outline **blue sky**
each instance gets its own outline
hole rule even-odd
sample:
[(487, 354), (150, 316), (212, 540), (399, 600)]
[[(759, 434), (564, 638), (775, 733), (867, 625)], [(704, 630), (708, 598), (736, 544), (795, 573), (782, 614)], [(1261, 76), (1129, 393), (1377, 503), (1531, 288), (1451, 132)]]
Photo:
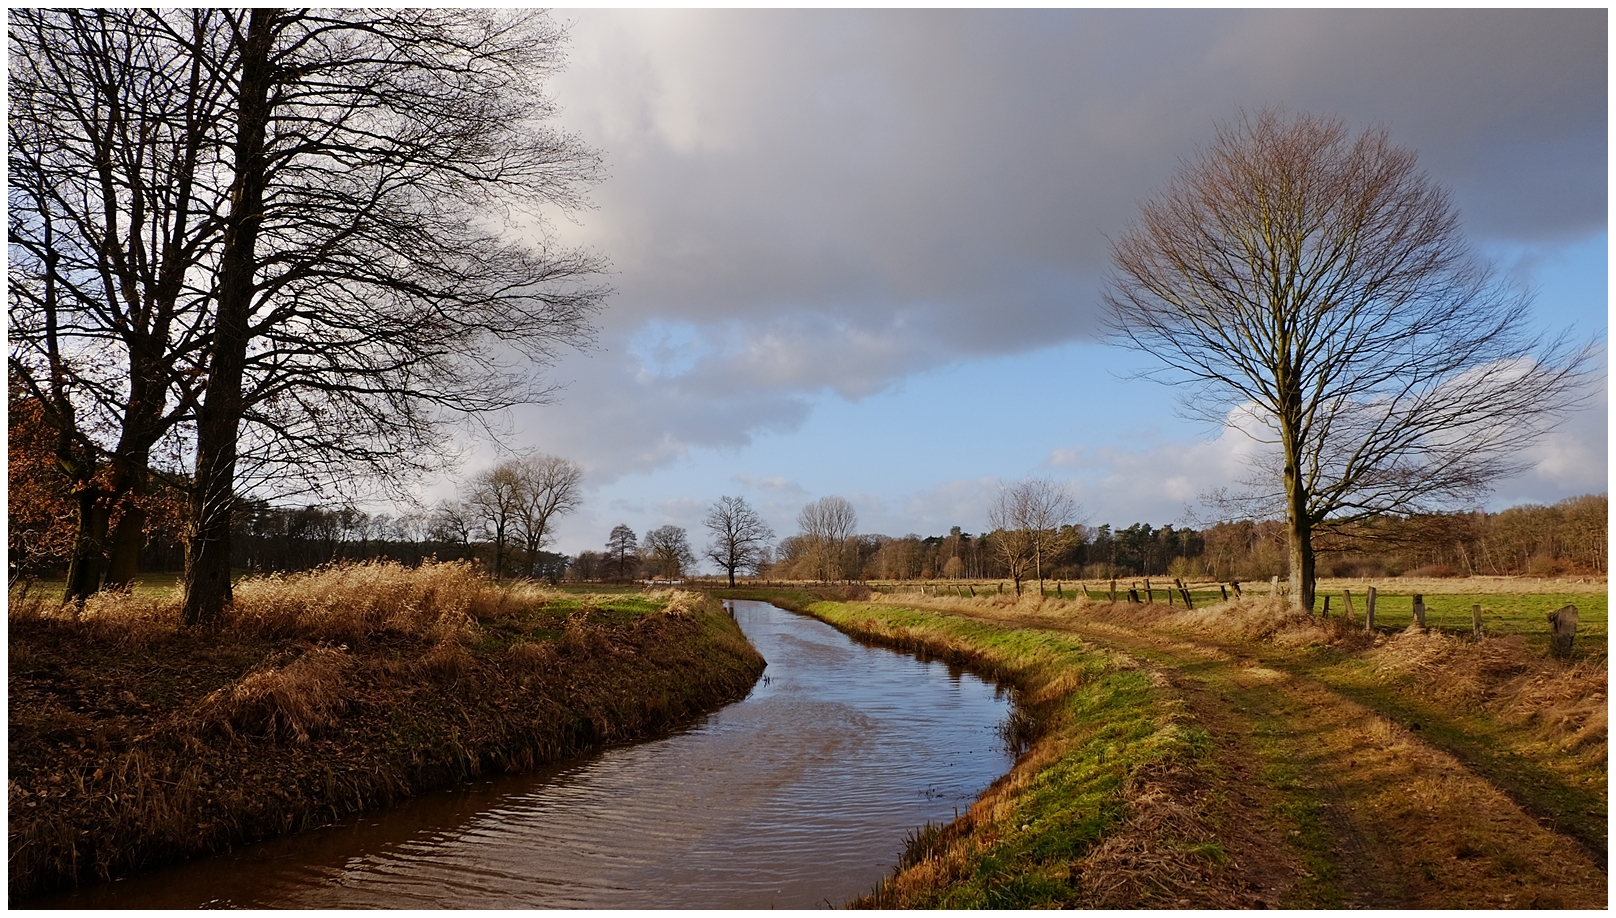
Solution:
[[(568, 64), (551, 84), (565, 126), (605, 152), (609, 173), (588, 209), (556, 220), (557, 238), (602, 252), (615, 266), (597, 350), (565, 357), (551, 371), (566, 387), (558, 404), (513, 412), (506, 445), (569, 456), (587, 468), (586, 504), (561, 524), (555, 550), (599, 548), (612, 526), (685, 525), (699, 548), (704, 508), (722, 494), (747, 496), (785, 537), (803, 503), (831, 493), (851, 499), (866, 533), (980, 531), (998, 484), (1034, 474), (1069, 481), (1090, 523), (1182, 522), (1199, 494), (1240, 474), (1241, 436), (1179, 419), (1172, 389), (1126, 378), (1144, 359), (1099, 341), (1099, 301), (1110, 239), (1220, 123), (1266, 106), (1336, 115), (1355, 128), (1382, 123), (1452, 195), (1472, 242), (1535, 292), (1537, 321), (1602, 343), (1607, 337), (1606, 24), (1604, 11), (605, 11), (558, 12), (572, 26)], [(1607, 412), (1602, 378), (1588, 404), (1535, 450), (1533, 471), (1498, 486), (1491, 505), (1558, 499), (1607, 487)], [(463, 476), (497, 459), (490, 445), (470, 441)], [(453, 478), (422, 485), (427, 501), (453, 493)]]

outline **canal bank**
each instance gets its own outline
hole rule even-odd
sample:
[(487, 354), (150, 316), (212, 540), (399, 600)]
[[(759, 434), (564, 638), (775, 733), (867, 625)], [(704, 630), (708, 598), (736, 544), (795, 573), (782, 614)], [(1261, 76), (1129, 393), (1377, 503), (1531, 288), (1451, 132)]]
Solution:
[(1198, 804), (1212, 788), (1207, 774), (1209, 738), (1171, 691), (1131, 657), (1088, 644), (1073, 635), (973, 619), (936, 611), (860, 601), (856, 590), (822, 591), (719, 591), (719, 595), (763, 599), (813, 616), (859, 639), (956, 663), (1015, 688), (1017, 704), (1010, 730), (1025, 748), (1013, 767), (954, 821), (927, 826), (916, 833), (898, 868), (853, 905), (879, 908), (1173, 907), (1247, 907), (1261, 903), (1247, 892)]
[(309, 832), (79, 890), (35, 899), (38, 906), (82, 910), (215, 906), (270, 908), (810, 908), (841, 904), (872, 888), (898, 863), (916, 826), (952, 820), (1014, 761), (1000, 735), (1010, 708), (1008, 693), (960, 667), (855, 641), (821, 621), (763, 603), (733, 602), (735, 623), (770, 663), (747, 697), (648, 740), (617, 744), (519, 775), (489, 775)]
[(100, 596), (79, 613), (13, 604), (9, 622), (9, 900), (12, 905), (37, 892), (102, 879), (325, 824), (482, 774), (524, 770), (611, 743), (651, 736), (746, 695), (766, 665), (718, 603), (698, 594), (571, 596), (527, 586), (497, 587), (459, 565), (364, 565), (238, 586), (233, 618), (215, 632), (180, 629), (171, 602)]

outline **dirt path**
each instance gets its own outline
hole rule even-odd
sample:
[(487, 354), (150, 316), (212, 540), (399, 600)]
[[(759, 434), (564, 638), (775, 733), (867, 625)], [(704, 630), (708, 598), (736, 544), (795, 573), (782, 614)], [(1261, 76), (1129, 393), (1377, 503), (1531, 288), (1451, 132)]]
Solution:
[(1608, 881), (1601, 867), (1576, 840), (1547, 828), (1479, 774), (1410, 730), (1317, 682), (1264, 663), (1260, 650), (1245, 652), (1096, 622), (1022, 620), (1021, 625), (1074, 632), (1090, 642), (1125, 652), (1163, 675), (1212, 736), (1218, 794), (1213, 813), (1223, 844), (1255, 897), (1278, 907), (1474, 908), (1524, 907), (1605, 908)]

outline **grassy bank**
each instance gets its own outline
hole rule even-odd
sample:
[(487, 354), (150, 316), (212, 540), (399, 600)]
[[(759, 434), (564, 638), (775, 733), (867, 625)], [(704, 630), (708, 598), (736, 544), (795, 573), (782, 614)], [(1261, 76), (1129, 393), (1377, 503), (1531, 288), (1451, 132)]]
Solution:
[(575, 595), (520, 585), (495, 586), (456, 563), (406, 568), (373, 564), (241, 582), (228, 620), (215, 632), (181, 630), (175, 600), (162, 595), (98, 596), (77, 612), (32, 601), (13, 602), (9, 622), (9, 764), (10, 901), (60, 885), (106, 877), (321, 824), (489, 770), (515, 770), (664, 729), (694, 714), (744, 696), (765, 665), (717, 604), (697, 593)]
[[(1133, 907), (1581, 907), (1604, 900), (1607, 820), (1606, 657), (1603, 637), (1581, 641), (1572, 660), (1554, 660), (1526, 635), (1490, 632), (1482, 641), (1436, 630), (1365, 634), (1360, 625), (1299, 614), (1264, 598), (1197, 608), (1028, 597), (873, 596), (842, 589), (752, 595), (813, 614), (857, 636), (955, 660), (1015, 685), (1030, 749), (957, 823), (919, 830), (898, 873), (860, 904), (885, 907), (1068, 906)], [(1500, 605), (1536, 602), (1530, 593), (1521, 600), (1493, 596)]]
[(949, 826), (928, 826), (917, 833), (898, 873), (855, 905), (885, 908), (976, 908), (1175, 906), (1228, 907), (1253, 904), (1223, 878), (1225, 861), (1214, 832), (1192, 802), (1205, 786), (1206, 734), (1187, 721), (1179, 704), (1127, 656), (1100, 649), (1070, 635), (973, 620), (941, 611), (819, 598), (825, 593), (721, 591), (721, 595), (763, 599), (813, 615), (861, 639), (956, 662), (1016, 688), (1017, 708), (1010, 729), (1027, 746), (1012, 771), (993, 785), (968, 812)]

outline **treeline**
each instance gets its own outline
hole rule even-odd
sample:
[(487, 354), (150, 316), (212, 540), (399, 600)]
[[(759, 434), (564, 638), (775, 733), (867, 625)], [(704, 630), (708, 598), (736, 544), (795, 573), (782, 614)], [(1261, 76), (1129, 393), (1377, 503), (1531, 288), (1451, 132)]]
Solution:
[[(1549, 506), (1526, 504), (1494, 513), (1474, 512), (1378, 519), (1319, 536), (1320, 574), (1335, 577), (1502, 575), (1552, 576), (1608, 573), (1607, 494), (1573, 497)], [(1045, 579), (1108, 579), (1112, 577), (1162, 576), (1250, 581), (1289, 576), (1284, 522), (1244, 520), (1195, 529), (1135, 523), (1126, 527), (1069, 525), (1053, 533), (1055, 549), (1042, 572)], [(973, 535), (954, 526), (946, 536), (855, 535), (843, 541), (838, 573), (845, 579), (1003, 579), (1011, 576), (996, 542), (1006, 536), (1002, 531)], [(823, 563), (795, 536), (781, 541), (775, 561), (760, 568), (759, 575), (779, 579), (823, 579)]]

